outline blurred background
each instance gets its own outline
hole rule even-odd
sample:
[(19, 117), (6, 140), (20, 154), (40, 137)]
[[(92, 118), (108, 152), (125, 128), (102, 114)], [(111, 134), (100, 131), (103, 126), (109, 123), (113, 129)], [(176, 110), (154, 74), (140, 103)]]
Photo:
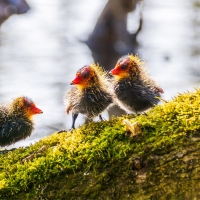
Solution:
[[(3, 22), (0, 28), (0, 102), (2, 103), (10, 101), (17, 96), (24, 95), (31, 97), (38, 107), (42, 109), (44, 113), (41, 115), (34, 116), (35, 124), (35, 130), (30, 137), (7, 148), (19, 147), (29, 145), (54, 132), (63, 129), (69, 129), (71, 126), (71, 115), (66, 115), (63, 103), (63, 97), (65, 93), (70, 87), (70, 82), (75, 76), (76, 71), (81, 67), (92, 62), (97, 59), (96, 53), (91, 51), (91, 43), (95, 44), (95, 39), (90, 37), (94, 33), (94, 28), (99, 26), (104, 14), (102, 11), (106, 5), (107, 0), (62, 0), (58, 1), (52, 0), (26, 0), (31, 9), (27, 13), (19, 15), (17, 14), (10, 16), (7, 20)], [(171, 99), (179, 93), (193, 90), (200, 85), (200, 0), (170, 0), (166, 1), (154, 0), (144, 0), (129, 11), (123, 15), (127, 15), (127, 19), (122, 17), (126, 30), (120, 29), (123, 33), (118, 33), (120, 38), (125, 31), (135, 36), (137, 42), (131, 51), (138, 54), (146, 63), (150, 74), (163, 89), (165, 91), (163, 98), (167, 100)], [(127, 49), (124, 42), (119, 41), (115, 47), (119, 54), (124, 53), (123, 49)], [(80, 115), (77, 120), (76, 128), (84, 122), (84, 117)], [(103, 117), (108, 119), (108, 114), (104, 112)], [(114, 16), (109, 24), (119, 15)], [(140, 28), (140, 20), (142, 17), (142, 25)], [(112, 55), (107, 55), (107, 58), (112, 58)]]

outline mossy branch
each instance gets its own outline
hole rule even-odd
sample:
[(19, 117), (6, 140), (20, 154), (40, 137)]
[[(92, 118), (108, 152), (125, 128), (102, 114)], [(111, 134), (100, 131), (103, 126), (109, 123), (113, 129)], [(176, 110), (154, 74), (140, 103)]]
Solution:
[[(20, 148), (16, 150), (0, 156), (0, 199), (113, 199), (196, 199), (200, 198), (199, 184), (200, 174), (200, 155), (199, 151), (200, 147), (200, 89), (194, 91), (179, 95), (171, 101), (155, 107), (146, 113), (137, 116), (131, 115), (113, 118), (108, 121), (98, 122), (92, 122), (77, 129), (72, 132), (55, 133), (26, 148)], [(124, 120), (128, 120), (128, 125), (138, 123), (141, 130), (136, 135), (130, 136), (127, 131)]]

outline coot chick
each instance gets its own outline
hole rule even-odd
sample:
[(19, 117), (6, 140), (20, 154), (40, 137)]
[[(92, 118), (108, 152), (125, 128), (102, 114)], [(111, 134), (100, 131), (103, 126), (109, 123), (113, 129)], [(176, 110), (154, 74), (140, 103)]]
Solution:
[(142, 112), (150, 108), (159, 103), (159, 98), (161, 93), (165, 92), (157, 85), (153, 79), (151, 79), (138, 56), (132, 55), (126, 55), (120, 58), (117, 62), (115, 68), (110, 71), (110, 74), (114, 76), (113, 81), (113, 87), (116, 98), (117, 104), (128, 113), (132, 112), (137, 113)]
[(34, 125), (32, 117), (35, 114), (39, 114), (43, 112), (40, 109), (36, 107), (35, 103), (30, 99), (27, 97), (23, 96), (15, 99), (14, 100), (10, 105), (1, 105), (0, 108), (0, 146), (2, 147), (13, 144), (17, 142), (30, 136), (34, 128)]
[(107, 77), (107, 73), (98, 65), (96, 64), (92, 64), (83, 67), (77, 71), (75, 79), (71, 82), (71, 85), (76, 85), (70, 89), (66, 95), (64, 101), (66, 105), (66, 111), (68, 115), (70, 110), (71, 112), (72, 110), (72, 127), (70, 128), (75, 128), (75, 122), (78, 115), (80, 113), (84, 115), (89, 119), (91, 119), (99, 115), (99, 118), (102, 120), (101, 114), (104, 110), (108, 108), (109, 105), (113, 103), (112, 96), (110, 87), (110, 83)]

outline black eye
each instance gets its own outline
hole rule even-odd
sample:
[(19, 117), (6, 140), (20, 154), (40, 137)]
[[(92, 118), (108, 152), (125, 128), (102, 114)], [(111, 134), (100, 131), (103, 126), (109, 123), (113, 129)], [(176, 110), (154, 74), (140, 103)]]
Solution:
[(83, 71), (81, 74), (83, 78), (87, 78), (89, 76), (90, 72), (88, 71)]
[(128, 68), (128, 64), (122, 64), (121, 67), (122, 70), (124, 70)]

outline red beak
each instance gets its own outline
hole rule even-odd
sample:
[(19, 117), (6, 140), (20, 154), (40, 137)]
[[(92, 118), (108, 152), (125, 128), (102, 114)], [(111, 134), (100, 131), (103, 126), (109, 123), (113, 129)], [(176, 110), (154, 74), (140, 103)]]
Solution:
[(32, 110), (34, 113), (35, 114), (42, 114), (43, 112), (43, 111), (35, 106), (35, 107), (32, 108)]
[(73, 81), (69, 84), (71, 85), (80, 84), (81, 82), (81, 77), (80, 76), (76, 76), (74, 80), (71, 80)]
[(109, 72), (111, 75), (118, 75), (119, 73), (119, 69), (117, 68), (115, 68), (113, 69)]

